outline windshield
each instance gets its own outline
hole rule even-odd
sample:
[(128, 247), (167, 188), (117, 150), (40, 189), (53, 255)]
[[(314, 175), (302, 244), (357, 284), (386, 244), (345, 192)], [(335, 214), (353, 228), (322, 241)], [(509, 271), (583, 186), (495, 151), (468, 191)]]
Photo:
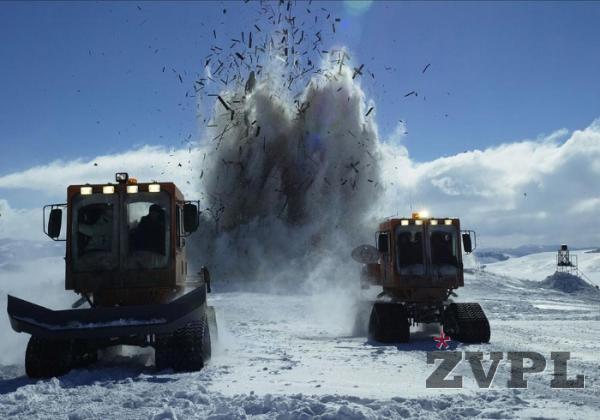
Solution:
[(114, 267), (116, 260), (116, 248), (114, 244), (115, 232), (115, 205), (113, 196), (99, 195), (81, 196), (74, 199), (74, 208), (73, 229), (76, 234), (73, 246), (73, 253), (76, 268), (84, 270), (107, 269)]
[(399, 274), (414, 274), (419, 275), (424, 274), (423, 253), (423, 226), (400, 226), (396, 228), (397, 263)]
[(430, 226), (430, 232), (429, 230), (431, 251), (432, 265), (438, 270), (439, 274), (455, 274), (458, 265), (457, 250), (457, 240), (456, 229), (452, 226)]
[(126, 228), (128, 235), (128, 241), (126, 265), (129, 268), (162, 268), (168, 263), (168, 255), (170, 232), (169, 219), (169, 198), (167, 194), (159, 193), (141, 193), (133, 197), (128, 198), (126, 206), (127, 218)]

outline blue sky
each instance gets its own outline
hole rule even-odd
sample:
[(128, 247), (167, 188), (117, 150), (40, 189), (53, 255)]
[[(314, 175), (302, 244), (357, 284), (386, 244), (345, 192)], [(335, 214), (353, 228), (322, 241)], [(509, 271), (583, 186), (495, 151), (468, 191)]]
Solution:
[[(583, 128), (600, 115), (600, 24), (600, 2), (541, 3), (509, 2), (424, 3), (374, 2), (368, 7), (351, 7), (341, 2), (314, 2), (310, 5), (297, 4), (298, 14), (324, 7), (342, 19), (334, 45), (347, 45), (355, 63), (364, 63), (376, 76), (363, 75), (365, 91), (375, 102), (378, 125), (383, 136), (392, 132), (400, 118), (408, 123), (408, 136), (403, 140), (414, 160), (421, 161), (505, 142), (533, 137), (564, 127), (570, 129)], [(195, 99), (184, 96), (202, 67), (215, 27), (219, 37), (234, 34), (254, 21), (257, 4), (236, 2), (183, 2), (171, 4), (139, 1), (98, 3), (0, 2), (0, 144), (0, 176), (57, 159), (67, 160), (123, 151), (142, 144), (178, 146), (189, 134), (198, 137), (198, 125), (195, 116)], [(404, 94), (416, 89), (420, 96), (404, 98)], [(421, 70), (430, 63), (424, 75)]]

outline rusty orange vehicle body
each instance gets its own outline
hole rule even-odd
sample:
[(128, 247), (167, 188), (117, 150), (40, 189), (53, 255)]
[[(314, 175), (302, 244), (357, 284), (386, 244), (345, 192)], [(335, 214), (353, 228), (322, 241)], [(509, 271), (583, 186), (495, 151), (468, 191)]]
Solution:
[[(99, 306), (134, 305), (164, 303), (181, 293), (185, 285), (187, 274), (187, 265), (185, 239), (183, 228), (183, 209), (186, 202), (180, 190), (172, 182), (142, 183), (133, 183), (130, 178), (127, 183), (116, 183), (113, 194), (103, 194), (102, 190), (107, 184), (86, 185), (72, 185), (67, 188), (67, 209), (77, 209), (80, 201), (89, 202), (88, 196), (95, 196), (100, 199), (95, 204), (109, 204), (114, 207), (113, 211), (119, 211), (117, 200), (124, 200), (130, 206), (136, 203), (155, 203), (162, 201), (165, 208), (165, 218), (169, 226), (165, 229), (168, 236), (166, 241), (167, 255), (163, 264), (153, 264), (152, 268), (139, 266), (139, 262), (128, 262), (129, 238), (126, 223), (113, 225), (111, 255), (101, 262), (97, 257), (89, 264), (78, 261), (78, 233), (74, 231), (78, 216), (77, 211), (67, 211), (67, 238), (73, 238), (66, 241), (66, 258), (65, 289), (90, 296), (94, 303)], [(81, 195), (82, 188), (91, 188), (91, 194)], [(128, 189), (137, 189), (137, 193), (126, 193)], [(150, 185), (154, 186), (156, 192), (149, 192)]]
[(373, 286), (381, 287), (382, 291), (372, 308), (369, 319), (369, 336), (377, 341), (386, 342), (408, 342), (410, 335), (410, 326), (425, 323), (440, 323), (447, 333), (464, 342), (489, 342), (489, 323), (480, 305), (473, 303), (454, 303), (451, 298), (456, 296), (455, 290), (464, 286), (464, 271), (462, 254), (473, 252), (474, 231), (461, 231), (460, 220), (456, 218), (433, 218), (414, 213), (411, 217), (387, 219), (380, 224), (375, 247), (364, 245), (353, 251), (354, 258), (364, 264), (361, 273), (361, 284), (364, 289)]
[[(93, 363), (101, 349), (122, 344), (154, 348), (157, 369), (171, 368), (177, 371), (199, 370), (210, 357), (211, 344), (209, 322), (216, 329), (214, 310), (207, 305), (207, 294), (210, 290), (210, 277), (205, 267), (198, 276), (189, 276), (186, 252), (186, 238), (199, 227), (198, 201), (185, 201), (180, 190), (171, 182), (139, 183), (125, 173), (117, 173), (116, 183), (71, 185), (67, 189), (67, 201), (63, 204), (52, 204), (44, 207), (44, 231), (53, 241), (66, 241), (65, 258), (65, 288), (82, 296), (70, 309), (55, 311), (8, 295), (8, 313), (13, 330), (31, 334), (25, 357), (26, 372), (31, 377), (57, 376), (68, 372), (71, 368)], [(66, 220), (66, 235), (61, 236), (63, 220)], [(89, 308), (76, 309), (87, 303)]]

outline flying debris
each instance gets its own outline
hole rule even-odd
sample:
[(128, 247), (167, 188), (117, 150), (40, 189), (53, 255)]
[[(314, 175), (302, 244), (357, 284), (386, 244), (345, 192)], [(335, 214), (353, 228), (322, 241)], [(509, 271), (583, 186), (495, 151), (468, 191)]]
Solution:
[(356, 79), (354, 78), (358, 75), (362, 75), (362, 70), (364, 66), (364, 64), (362, 64), (358, 67), (360, 68), (354, 68), (354, 72), (352, 76), (352, 79)]
[[(200, 59), (205, 73), (204, 80), (195, 75), (192, 94), (215, 97), (212, 115), (202, 119), (211, 132), (213, 148), (202, 168), (199, 179), (206, 194), (207, 209), (204, 213), (215, 225), (215, 235), (221, 235), (234, 232), (246, 223), (271, 217), (296, 228), (324, 215), (336, 220), (341, 212), (343, 221), (331, 225), (338, 229), (355, 231), (363, 210), (371, 206), (378, 191), (379, 171), (374, 158), (376, 142), (369, 140), (376, 138), (372, 115), (374, 107), (364, 107), (364, 95), (353, 79), (366, 74), (366, 64), (353, 63), (344, 49), (326, 51), (324, 44), (333, 41), (340, 19), (315, 7), (309, 17), (302, 9), (295, 15), (301, 2), (286, 1), (280, 2), (262, 2), (256, 9), (259, 16), (245, 28), (235, 28), (235, 33), (222, 32), (219, 41), (228, 41), (227, 45), (207, 45), (208, 52)], [(331, 127), (315, 124), (314, 119), (332, 113), (339, 116)], [(205, 81), (217, 82), (223, 90), (213, 94), (206, 92)], [(328, 19), (333, 32), (315, 29), (312, 22), (317, 13), (321, 19), (319, 23), (326, 29)], [(233, 244), (241, 262), (251, 258), (242, 246)], [(251, 232), (253, 239), (260, 238), (261, 232)], [(329, 93), (338, 91), (344, 94), (332, 97)], [(217, 40), (216, 29), (210, 27), (213, 37)], [(352, 205), (338, 209), (340, 202)], [(369, 81), (375, 76), (369, 70)], [(261, 245), (267, 246), (270, 241), (264, 240)], [(369, 163), (358, 168), (361, 161)], [(254, 266), (250, 263), (239, 270)]]
[(417, 96), (417, 95), (416, 91), (412, 91), (408, 93), (403, 96), (406, 97), (413, 95)]
[(220, 102), (226, 109), (226, 110), (231, 111), (231, 109), (230, 107), (220, 95), (217, 96), (217, 97)]
[(254, 89), (256, 84), (256, 80), (254, 71), (251, 71), (246, 82), (245, 87), (245, 93), (247, 94), (251, 93)]
[(422, 73), (423, 75), (430, 66), (430, 63), (429, 63), (423, 68)]

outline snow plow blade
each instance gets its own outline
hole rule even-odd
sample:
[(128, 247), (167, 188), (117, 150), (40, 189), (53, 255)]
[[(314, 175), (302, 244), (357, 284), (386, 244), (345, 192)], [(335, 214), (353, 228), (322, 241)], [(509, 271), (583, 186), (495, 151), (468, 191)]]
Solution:
[(206, 291), (205, 287), (200, 287), (166, 304), (158, 304), (116, 307), (97, 307), (85, 309), (52, 310), (9, 295), (7, 309), (12, 328), (17, 332), (24, 332), (35, 336), (54, 339), (101, 338), (122, 337), (166, 333), (171, 332), (202, 315), (206, 302)]

